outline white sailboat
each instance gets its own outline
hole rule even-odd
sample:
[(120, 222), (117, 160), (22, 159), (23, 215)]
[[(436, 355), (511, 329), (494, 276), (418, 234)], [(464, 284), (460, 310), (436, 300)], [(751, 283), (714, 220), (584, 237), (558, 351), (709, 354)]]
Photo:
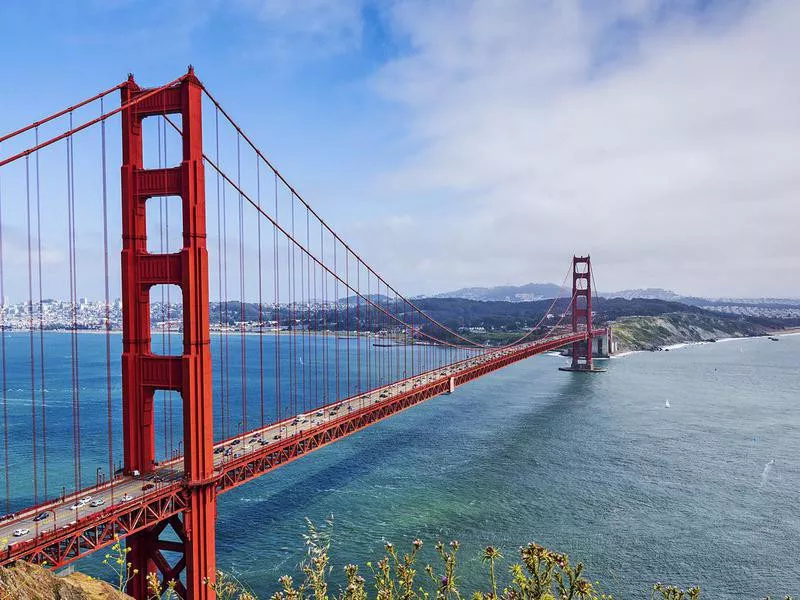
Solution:
[(670, 404), (668, 398), (665, 402), (665, 408), (670, 408)]

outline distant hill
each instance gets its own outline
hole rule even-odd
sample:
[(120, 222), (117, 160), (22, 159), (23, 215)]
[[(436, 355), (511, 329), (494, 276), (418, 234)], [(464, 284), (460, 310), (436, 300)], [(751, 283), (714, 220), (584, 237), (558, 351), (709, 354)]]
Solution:
[[(559, 295), (561, 289), (558, 285), (550, 283), (530, 283), (518, 286), (511, 285), (488, 287), (469, 287), (430, 296), (432, 298), (459, 298), (480, 301), (529, 302), (553, 298)], [(606, 293), (598, 293), (602, 297), (630, 299), (637, 298), (670, 301), (680, 301), (685, 303), (685, 297), (669, 290), (658, 288), (648, 288), (646, 289), (631, 289)]]
[[(671, 290), (660, 288), (638, 288), (609, 292), (598, 292), (598, 296), (610, 299), (616, 298), (629, 300), (640, 299), (659, 300), (669, 302), (678, 302), (686, 305), (697, 306), (713, 310), (717, 309), (730, 310), (730, 307), (760, 307), (766, 309), (788, 309), (800, 307), (800, 299), (784, 298), (708, 298), (682, 295)], [(470, 287), (433, 295), (426, 297), (433, 298), (459, 298), (482, 301), (529, 302), (553, 298), (559, 295), (560, 286), (550, 283), (530, 283), (520, 286)]]
[(436, 298), (461, 298), (470, 300), (483, 301), (526, 302), (532, 302), (547, 299), (551, 299), (559, 295), (561, 288), (555, 284), (545, 283), (529, 283), (519, 286), (512, 286), (478, 287), (462, 288), (454, 291), (437, 294), (429, 297)]
[(618, 298), (631, 299), (635, 298), (650, 299), (669, 301), (683, 301), (685, 297), (678, 294), (670, 290), (659, 288), (646, 288), (644, 289), (628, 289), (615, 292), (607, 292), (599, 293), (600, 296), (611, 298)]

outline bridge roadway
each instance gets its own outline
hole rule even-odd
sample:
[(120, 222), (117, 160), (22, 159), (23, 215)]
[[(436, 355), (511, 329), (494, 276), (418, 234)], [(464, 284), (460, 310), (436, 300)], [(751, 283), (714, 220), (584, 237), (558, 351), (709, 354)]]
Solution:
[[(518, 361), (586, 338), (584, 331), (488, 352), (358, 395), (217, 443), (214, 448), (215, 480), (218, 492), (223, 492), (253, 479), (272, 469), (420, 402), (450, 391), (455, 387)], [(180, 522), (172, 518), (184, 509), (183, 456), (158, 465), (154, 472), (144, 476), (119, 476), (112, 482), (82, 490), (65, 498), (20, 511), (0, 524), (0, 566), (22, 559), (58, 568), (113, 542), (116, 535), (120, 537), (169, 520), (182, 536)], [(46, 512), (47, 518), (35, 523), (32, 518)], [(78, 500), (89, 497), (90, 503), (77, 506)]]

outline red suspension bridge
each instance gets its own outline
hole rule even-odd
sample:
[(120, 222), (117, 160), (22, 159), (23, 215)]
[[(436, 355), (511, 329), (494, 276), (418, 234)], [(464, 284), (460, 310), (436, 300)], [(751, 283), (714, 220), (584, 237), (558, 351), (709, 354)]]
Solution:
[[(136, 599), (146, 597), (146, 575), (155, 571), (163, 582), (176, 581), (180, 597), (206, 599), (215, 596), (205, 581), (214, 579), (216, 496), (286, 463), (432, 397), (531, 356), (572, 345), (572, 371), (593, 371), (592, 350), (608, 353), (609, 331), (592, 329), (592, 268), (589, 257), (572, 258), (572, 295), (556, 298), (539, 322), (511, 343), (490, 348), (430, 317), (371, 268), (300, 196), (190, 70), (185, 76), (157, 88), (141, 89), (131, 76), (127, 81), (0, 138), (0, 342), (6, 515), (0, 523), (0, 566), (23, 560), (58, 568), (125, 538), (136, 573), (127, 588)], [(14, 497), (9, 463), (17, 434), (9, 429), (14, 366), (6, 332), (17, 328), (25, 338), (26, 366), (23, 395), (30, 403), (26, 478), (33, 494), (22, 507)], [(72, 487), (54, 495), (47, 466), (67, 443), (46, 430), (54, 399), (47, 382), (63, 370), (72, 418)], [(104, 379), (88, 378), (81, 356), (81, 329), (105, 333)], [(86, 476), (87, 440), (81, 440), (87, 412), (105, 412), (106, 432), (90, 441), (105, 454), (94, 481)], [(48, 329), (54, 326), (52, 295), (68, 289), (59, 327), (69, 335), (69, 369), (49, 349)], [(100, 290), (104, 297), (89, 323), (82, 289)], [(112, 353), (117, 325), (122, 329), (120, 394), (114, 389), (118, 357)], [(7, 293), (22, 297), (21, 309), (10, 310)], [(121, 104), (107, 110), (109, 94), (120, 92)], [(108, 139), (121, 130), (121, 154)], [(109, 166), (121, 161), (119, 186)], [(119, 223), (122, 247), (110, 232)]]

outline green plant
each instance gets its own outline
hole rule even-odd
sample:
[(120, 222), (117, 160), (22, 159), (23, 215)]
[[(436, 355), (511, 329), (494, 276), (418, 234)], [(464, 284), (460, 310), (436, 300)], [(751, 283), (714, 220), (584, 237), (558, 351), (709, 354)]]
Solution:
[(689, 588), (685, 591), (675, 586), (667, 585), (666, 586), (660, 583), (657, 583), (653, 585), (651, 596), (651, 600), (656, 597), (656, 593), (660, 594), (660, 598), (663, 600), (697, 600), (700, 595), (700, 588), (695, 586)]
[(495, 565), (496, 561), (503, 558), (501, 553), (494, 546), (487, 546), (484, 550), (482, 560), (484, 563), (489, 565), (489, 574), (490, 580), (491, 596), (495, 598), (497, 597), (497, 585), (495, 571)]
[(110, 568), (114, 574), (114, 583), (118, 591), (124, 591), (128, 583), (138, 572), (127, 559), (127, 554), (132, 550), (128, 547), (123, 545), (119, 537), (115, 534), (114, 538), (115, 542), (111, 548), (112, 552), (105, 554), (102, 564)]
[(460, 600), (461, 596), (457, 586), (456, 565), (457, 567), (457, 555), (460, 545), (458, 541), (454, 540), (449, 543), (450, 550), (447, 550), (444, 544), (440, 540), (435, 546), (436, 551), (442, 563), (443, 571), (435, 576), (432, 565), (426, 565), (424, 569), (436, 586), (436, 596), (437, 600)]
[(148, 600), (172, 600), (177, 598), (176, 584), (175, 580), (171, 580), (163, 587), (156, 572), (149, 572), (146, 577), (147, 583)]
[(244, 586), (244, 584), (233, 575), (221, 571), (217, 571), (215, 581), (206, 580), (205, 582), (215, 593), (218, 600), (257, 600), (256, 596)]
[[(601, 592), (583, 574), (583, 563), (571, 564), (567, 555), (533, 543), (519, 549), (520, 561), (509, 566), (510, 582), (500, 591), (498, 564), (504, 558), (497, 548), (488, 545), (482, 552), (482, 561), (488, 568), (488, 591), (475, 591), (471, 600), (612, 600), (611, 596)], [(436, 543), (436, 566), (426, 564), (423, 568), (432, 589), (428, 590), (416, 580), (418, 554), (424, 543), (418, 539), (413, 541), (410, 550), (401, 554), (392, 543), (386, 543), (384, 556), (376, 562), (366, 562), (372, 574), (376, 600), (462, 600), (457, 573), (459, 542)], [(280, 577), (281, 590), (272, 595), (272, 600), (332, 600), (329, 589), (331, 533), (333, 522), (331, 517), (320, 529), (307, 519), (308, 532), (303, 536), (306, 547), (306, 557), (299, 566), (304, 578), (298, 586), (290, 575)], [(347, 584), (333, 599), (338, 600), (368, 600), (371, 596), (357, 565), (350, 564), (344, 567)], [(235, 577), (218, 572), (216, 583), (211, 583), (220, 600), (256, 600)], [(659, 593), (660, 600), (698, 600), (701, 590), (695, 586), (685, 591), (673, 586), (659, 584), (653, 586), (651, 600)]]

